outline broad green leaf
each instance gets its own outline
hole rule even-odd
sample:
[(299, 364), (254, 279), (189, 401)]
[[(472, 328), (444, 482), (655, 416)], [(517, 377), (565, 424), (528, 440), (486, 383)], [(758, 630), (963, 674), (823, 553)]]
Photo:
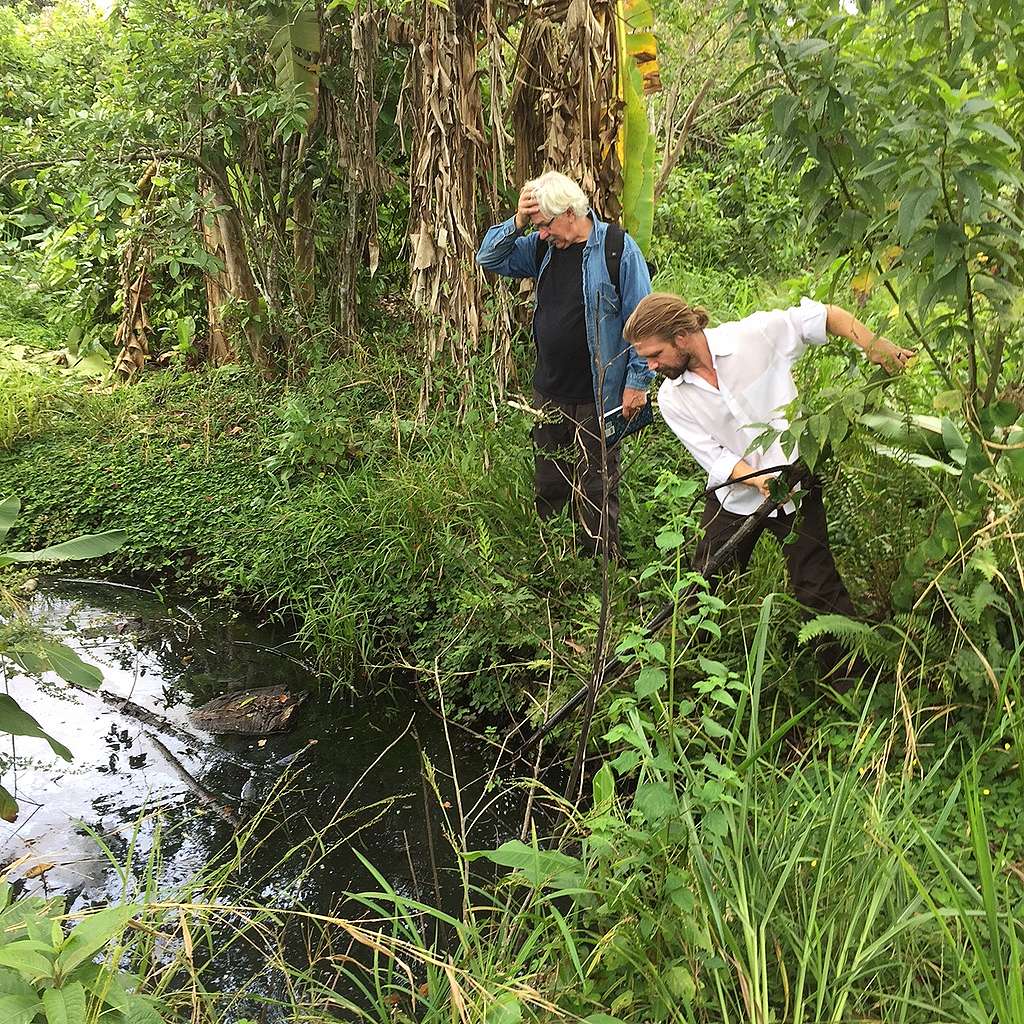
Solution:
[(949, 417), (942, 417), (942, 438), (948, 452), (953, 453), (957, 451), (966, 451), (967, 445), (962, 435), (959, 430)]
[(634, 687), (637, 697), (644, 698), (656, 692), (666, 685), (667, 679), (666, 674), (662, 669), (651, 667), (645, 667), (639, 674)]
[(922, 469), (932, 471), (938, 471), (954, 477), (961, 476), (961, 469), (957, 465), (953, 465), (923, 454), (914, 452), (905, 456), (908, 463)]
[(844, 410), (838, 406), (831, 411), (828, 439), (834, 450), (845, 438), (849, 429), (849, 421)]
[(698, 656), (698, 663), (702, 671), (706, 673), (709, 677), (717, 677), (726, 678), (728, 675), (728, 668), (722, 663), (702, 656)]
[(6, 732), (16, 736), (29, 736), (43, 739), (48, 742), (55, 754), (70, 762), (73, 758), (70, 750), (57, 740), (45, 732), (34, 718), (22, 709), (13, 698), (6, 694), (0, 694), (0, 731)]
[(790, 44), (785, 47), (787, 54), (797, 61), (813, 59), (829, 49), (830, 45), (827, 40), (819, 38), (806, 38)]
[(954, 177), (964, 198), (964, 218), (967, 223), (975, 223), (981, 218), (982, 210), (982, 195), (980, 186), (975, 176), (967, 170), (956, 171)]
[(0, 946), (0, 965), (12, 968), (31, 978), (50, 978), (53, 974), (53, 962), (41, 951), (46, 948), (45, 944), (29, 939), (22, 939)]
[(123, 530), (115, 530), (93, 535), (85, 535), (35, 552), (8, 552), (0, 557), (0, 564), (4, 564), (4, 560), (12, 562), (33, 562), (88, 559), (102, 556), (117, 550), (124, 545), (128, 534)]
[(901, 244), (906, 245), (912, 238), (930, 213), (939, 194), (938, 189), (929, 186), (921, 188), (916, 188), (908, 191), (901, 200), (897, 220), (897, 232)]
[(822, 413), (818, 413), (811, 416), (809, 423), (810, 432), (819, 443), (823, 447), (828, 438), (830, 427), (829, 419), (827, 415)]
[(996, 427), (1005, 428), (1014, 424), (1020, 416), (1020, 411), (1017, 405), (1012, 401), (1001, 400), (994, 403), (990, 408), (993, 423)]
[(10, 823), (16, 821), (19, 811), (18, 804), (6, 788), (0, 785), (0, 819)]
[(960, 409), (963, 403), (963, 396), (962, 392), (956, 389), (942, 391), (936, 394), (932, 400), (932, 405), (936, 410), (946, 412)]
[(577, 859), (555, 850), (542, 850), (533, 846), (529, 846), (518, 840), (509, 840), (496, 850), (467, 855), (471, 859), (481, 856), (499, 865), (519, 870), (533, 886), (550, 885), (562, 887), (578, 884), (581, 864)]
[(602, 1012), (596, 1012), (589, 1015), (582, 1020), (581, 1024), (626, 1024), (620, 1018), (611, 1016)]
[(603, 764), (594, 777), (593, 784), (593, 801), (595, 809), (611, 804), (615, 795), (615, 776), (609, 764)]
[(107, 943), (122, 933), (128, 922), (140, 909), (134, 905), (124, 905), (105, 909), (86, 918), (72, 930), (58, 956), (57, 965), (62, 974), (67, 975), (83, 962), (90, 959)]
[(731, 730), (722, 726), (709, 716), (706, 715), (701, 718), (702, 725), (709, 736), (718, 739), (729, 738), (732, 734)]
[(71, 362), (63, 372), (69, 375), (93, 378), (103, 378), (111, 371), (112, 361), (109, 355), (103, 350), (93, 349), (81, 357)]
[(675, 531), (667, 530), (658, 534), (655, 539), (656, 546), (662, 551), (666, 551), (674, 549), (683, 544), (686, 538), (682, 533)]
[(184, 346), (190, 343), (195, 335), (195, 319), (190, 316), (178, 318), (176, 325), (176, 334), (180, 345)]
[(986, 122), (976, 121), (973, 125), (974, 128), (987, 134), (1015, 151), (1019, 148), (1019, 143), (1001, 127), (991, 122)]
[(9, 995), (0, 996), (0, 1020), (5, 1024), (31, 1024), (34, 1019), (41, 1004), (38, 996), (33, 993), (32, 995), (25, 994)]
[(136, 988), (139, 981), (132, 975), (118, 971), (112, 971), (103, 965), (88, 962), (75, 972), (75, 976), (96, 999), (127, 1017), (133, 998), (127, 990)]
[(774, 124), (777, 130), (782, 133), (786, 132), (794, 116), (799, 109), (799, 103), (796, 97), (788, 93), (779, 93), (772, 102), (772, 116)]
[(940, 279), (949, 274), (963, 259), (963, 247), (966, 240), (964, 233), (958, 224), (942, 223), (935, 234), (933, 251), (934, 277)]
[(643, 81), (639, 70), (634, 63), (628, 62), (622, 75), (625, 109), (620, 135), (623, 182), (622, 199), (623, 226), (632, 236), (643, 252), (648, 251), (653, 223), (653, 202), (656, 168), (655, 140), (650, 130), (646, 106), (643, 97)]
[(319, 26), (316, 10), (312, 7), (300, 9), (293, 14), (290, 6), (285, 6), (271, 19), (276, 30), (270, 43), (270, 51), (274, 62), (276, 83), (280, 89), (289, 93), (302, 95), (306, 101), (306, 126), (310, 126), (316, 117), (319, 83), (319, 66), (315, 61), (321, 49)]
[(20, 511), (20, 499), (15, 496), (4, 499), (0, 504), (0, 541), (2, 541), (15, 521)]
[(128, 1006), (125, 1013), (127, 1024), (164, 1024), (164, 1020), (157, 1011), (150, 998), (132, 994), (128, 999)]
[(8, 996), (12, 995), (29, 996), (38, 1001), (38, 996), (35, 989), (13, 968), (3, 967), (0, 971), (0, 996)]
[(667, 970), (664, 976), (665, 984), (671, 994), (676, 998), (687, 1004), (691, 1002), (696, 994), (696, 985), (691, 972), (685, 965), (677, 964)]
[(86, 994), (83, 986), (77, 982), (73, 982), (60, 988), (48, 989), (43, 994), (43, 1004), (48, 1024), (86, 1024)]
[(652, 28), (654, 24), (654, 14), (649, 0), (623, 0), (622, 7), (624, 21), (629, 31), (634, 32)]
[(656, 40), (653, 34), (649, 32), (632, 32), (625, 35), (625, 48), (627, 53), (631, 56), (648, 52), (656, 52)]
[(669, 783), (653, 781), (645, 783), (638, 787), (634, 799), (634, 807), (647, 821), (655, 823), (675, 812), (678, 806), (677, 801), (673, 787)]
[(522, 1009), (520, 1001), (511, 993), (507, 992), (497, 997), (493, 1003), (488, 1007), (486, 1014), (486, 1024), (518, 1024), (522, 1019)]
[(102, 670), (83, 661), (75, 652), (60, 641), (48, 637), (44, 637), (11, 644), (4, 653), (30, 674), (37, 675), (52, 670), (67, 682), (91, 689), (97, 688), (103, 681)]

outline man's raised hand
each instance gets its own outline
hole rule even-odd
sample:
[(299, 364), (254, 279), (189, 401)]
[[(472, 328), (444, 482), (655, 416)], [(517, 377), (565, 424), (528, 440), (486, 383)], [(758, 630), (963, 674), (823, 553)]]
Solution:
[(515, 217), (516, 226), (521, 230), (525, 229), (532, 220), (532, 215), (540, 213), (540, 208), (534, 192), (531, 186), (525, 184), (520, 193), (518, 205)]

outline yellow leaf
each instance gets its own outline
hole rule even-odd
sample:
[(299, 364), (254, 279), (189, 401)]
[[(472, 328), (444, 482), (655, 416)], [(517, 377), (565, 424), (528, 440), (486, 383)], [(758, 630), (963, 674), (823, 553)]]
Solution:
[(889, 270), (899, 259), (902, 254), (903, 250), (899, 245), (890, 245), (882, 252), (880, 260), (882, 266), (885, 270)]
[(876, 281), (876, 276), (874, 272), (871, 268), (866, 268), (856, 275), (851, 282), (851, 287), (858, 304), (863, 305), (867, 302)]

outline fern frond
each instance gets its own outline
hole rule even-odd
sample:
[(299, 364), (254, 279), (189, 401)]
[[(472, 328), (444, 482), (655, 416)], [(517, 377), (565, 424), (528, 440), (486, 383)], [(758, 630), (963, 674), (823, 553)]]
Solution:
[(861, 656), (873, 664), (893, 665), (898, 657), (899, 646), (881, 635), (875, 627), (840, 614), (830, 613), (816, 616), (804, 624), (798, 635), (798, 642), (804, 645), (825, 635), (833, 636), (848, 652)]
[(798, 635), (798, 641), (803, 644), (827, 634), (832, 636), (842, 641), (864, 640), (872, 631), (872, 627), (865, 623), (854, 620), (840, 614), (830, 613), (816, 616), (803, 625)]

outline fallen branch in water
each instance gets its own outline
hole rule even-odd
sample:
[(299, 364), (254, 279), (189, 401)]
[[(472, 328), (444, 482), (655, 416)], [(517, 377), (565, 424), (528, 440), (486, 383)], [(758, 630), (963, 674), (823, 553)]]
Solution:
[(153, 733), (146, 731), (147, 738), (153, 743), (190, 789), (207, 805), (235, 827), (242, 826), (242, 818), (230, 807), (225, 805), (221, 798), (207, 789), (189, 772), (175, 755)]

